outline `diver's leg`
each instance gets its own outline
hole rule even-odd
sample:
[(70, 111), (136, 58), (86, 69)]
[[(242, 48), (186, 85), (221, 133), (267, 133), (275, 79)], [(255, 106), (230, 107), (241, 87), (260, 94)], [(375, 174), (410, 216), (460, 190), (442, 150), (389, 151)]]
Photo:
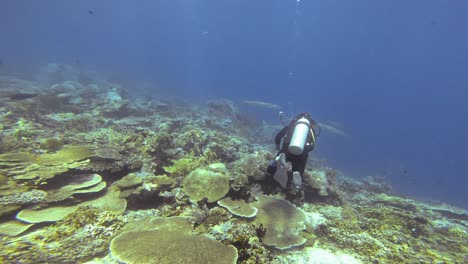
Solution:
[(293, 163), (293, 171), (297, 171), (299, 172), (301, 176), (303, 176), (307, 162), (308, 158), (308, 154), (304, 154), (302, 155), (297, 157), (295, 163)]
[(292, 157), (293, 161), (293, 166), (292, 170), (293, 170), (291, 187), (295, 189), (301, 189), (302, 187), (302, 180), (306, 165), (308, 157), (307, 153), (302, 155), (300, 156), (296, 156)]

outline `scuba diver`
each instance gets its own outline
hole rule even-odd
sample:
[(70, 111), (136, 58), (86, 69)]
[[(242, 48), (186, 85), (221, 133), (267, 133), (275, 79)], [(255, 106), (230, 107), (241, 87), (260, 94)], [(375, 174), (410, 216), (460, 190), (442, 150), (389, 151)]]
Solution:
[[(267, 169), (267, 174), (274, 175), (273, 179), (279, 183), (283, 189), (287, 189), (288, 185), (292, 192), (296, 192), (302, 189), (302, 179), (308, 158), (308, 153), (314, 149), (316, 138), (320, 133), (320, 127), (311, 117), (309, 113), (304, 112), (299, 114), (291, 120), (291, 122), (278, 132), (275, 138), (275, 143), (277, 152), (275, 160), (271, 161)], [(284, 125), (282, 112), (280, 112), (280, 118)], [(282, 138), (283, 140), (282, 145), (280, 145)]]

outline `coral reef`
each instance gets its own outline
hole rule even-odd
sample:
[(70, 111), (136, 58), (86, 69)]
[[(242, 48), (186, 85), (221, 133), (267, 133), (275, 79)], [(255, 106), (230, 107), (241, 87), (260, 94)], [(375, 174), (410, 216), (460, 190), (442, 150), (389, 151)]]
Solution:
[(23, 152), (17, 153), (8, 153), (0, 155), (0, 164), (3, 168), (0, 172), (17, 180), (27, 180), (34, 179), (38, 182), (43, 182), (71, 169), (75, 169), (89, 162), (88, 158), (89, 158), (95, 155), (94, 148), (87, 146), (69, 146), (54, 153), (49, 153), (37, 155)]
[(295, 196), (286, 193), (265, 174), (266, 167), (275, 154), (271, 149), (271, 139), (278, 126), (257, 120), (253, 116), (241, 111), (236, 102), (225, 99), (215, 99), (202, 104), (168, 98), (158, 94), (143, 98), (126, 91), (123, 85), (106, 80), (96, 73), (57, 63), (42, 68), (35, 81), (28, 81), (9, 76), (0, 76), (0, 231), (0, 263), (83, 263), (90, 260), (106, 263), (178, 262), (249, 263), (467, 263), (468, 235), (467, 210), (446, 204), (421, 201), (394, 194), (390, 185), (381, 176), (367, 177), (357, 180), (327, 166), (327, 161), (315, 154), (304, 175), (304, 195), (300, 192)]
[(114, 236), (115, 232), (121, 228), (125, 223), (124, 219), (117, 213), (97, 210), (95, 207), (84, 206), (79, 208), (73, 213), (69, 215), (62, 220), (51, 226), (33, 232), (22, 237), (17, 238), (11, 243), (0, 242), (3, 249), (0, 255), (0, 262), (5, 263), (36, 263), (40, 262), (65, 263), (70, 263), (83, 262), (107, 251), (110, 239)]

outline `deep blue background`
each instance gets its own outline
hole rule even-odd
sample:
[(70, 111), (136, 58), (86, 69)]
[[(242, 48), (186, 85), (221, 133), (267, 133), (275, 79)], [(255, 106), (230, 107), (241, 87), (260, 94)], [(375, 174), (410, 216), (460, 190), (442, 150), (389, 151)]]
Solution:
[[(439, 199), (464, 206), (468, 201), (468, 160), (466, 152), (468, 145), (468, 20), (468, 2), (460, 0), (445, 1), (427, 0), (402, 1), (347, 0), (295, 1), (290, 0), (182, 1), (116, 1), (5, 0), (0, 3), (0, 57), (3, 63), (0, 70), (24, 73), (37, 71), (39, 67), (51, 62), (81, 65), (129, 83), (129, 88), (147, 93), (164, 92), (195, 100), (217, 97), (225, 97), (238, 102), (245, 100), (261, 100), (285, 106), (287, 111), (309, 111), (320, 121), (333, 120), (343, 124), (350, 136), (346, 138), (324, 134), (320, 139), (316, 154), (328, 159), (330, 164), (354, 176), (387, 175), (400, 192), (426, 198)], [(145, 91), (141, 91), (142, 83), (152, 83)], [(271, 120), (276, 120), (276, 113), (271, 112)]]

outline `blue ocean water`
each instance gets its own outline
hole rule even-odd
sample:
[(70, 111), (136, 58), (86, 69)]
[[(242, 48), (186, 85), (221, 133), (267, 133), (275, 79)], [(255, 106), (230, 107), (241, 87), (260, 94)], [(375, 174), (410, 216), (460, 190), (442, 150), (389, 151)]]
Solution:
[[(346, 1), (271, 0), (267, 1), (124, 1), (61, 1), (55, 0), (32, 1), (18, 0), (0, 2), (0, 71), (31, 74), (47, 63), (54, 62), (75, 65), (100, 72), (126, 83), (128, 87), (135, 87), (135, 93), (172, 95), (195, 101), (223, 97), (238, 102), (245, 100), (259, 100), (281, 105), (290, 114), (308, 110), (319, 121), (331, 120), (341, 124), (349, 136), (343, 137), (325, 133), (320, 137), (315, 155), (327, 159), (330, 165), (352, 176), (385, 175), (400, 193), (428, 199), (440, 200), (463, 206), (467, 205), (468, 167), (468, 118), (468, 36), (466, 32), (468, 5), (467, 1), (376, 1), (372, 0)], [(269, 122), (278, 123), (276, 112), (262, 109), (257, 114)]]

